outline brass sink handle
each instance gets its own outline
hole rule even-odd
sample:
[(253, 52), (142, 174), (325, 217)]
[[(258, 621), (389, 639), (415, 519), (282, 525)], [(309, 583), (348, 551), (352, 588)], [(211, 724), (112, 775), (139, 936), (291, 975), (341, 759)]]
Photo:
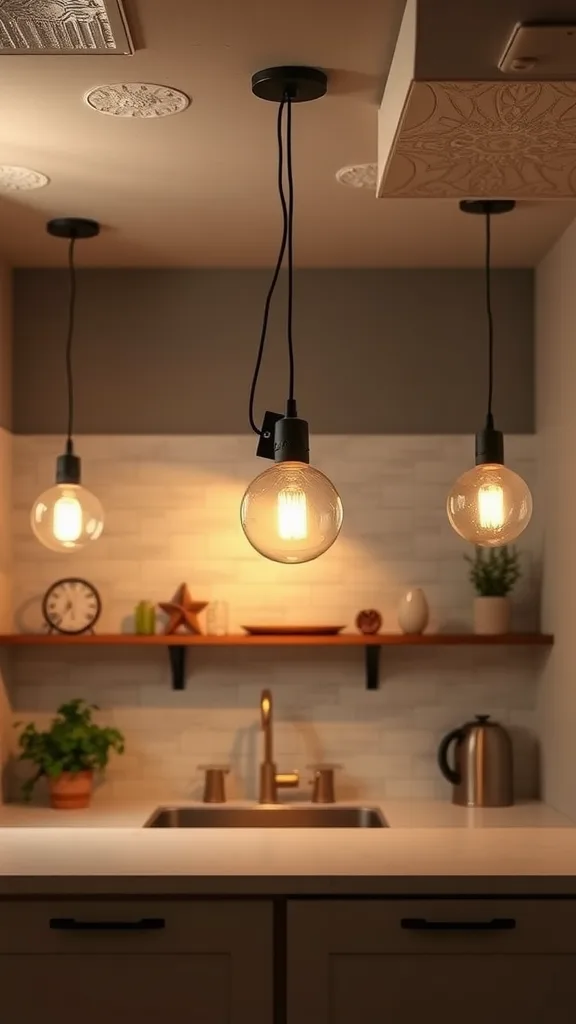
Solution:
[(205, 781), (203, 797), (203, 802), (211, 804), (226, 803), (225, 782), (225, 775), (229, 773), (230, 769), (228, 765), (214, 764), (207, 764), (205, 765), (199, 765), (198, 769), (205, 772)]
[(341, 764), (312, 764), (307, 767), (313, 772), (313, 777), (310, 784), (314, 786), (312, 798), (312, 803), (323, 804), (335, 803), (335, 799), (334, 772), (343, 767)]

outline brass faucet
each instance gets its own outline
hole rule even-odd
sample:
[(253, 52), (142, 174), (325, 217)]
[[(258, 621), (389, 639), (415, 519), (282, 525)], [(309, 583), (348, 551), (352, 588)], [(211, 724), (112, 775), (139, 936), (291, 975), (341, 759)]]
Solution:
[(278, 773), (273, 758), (272, 709), (272, 696), (270, 691), (266, 689), (261, 692), (260, 702), (261, 724), (264, 735), (264, 759), (260, 766), (259, 804), (277, 803), (277, 788), (294, 788), (299, 786), (299, 777), (298, 772), (286, 773)]

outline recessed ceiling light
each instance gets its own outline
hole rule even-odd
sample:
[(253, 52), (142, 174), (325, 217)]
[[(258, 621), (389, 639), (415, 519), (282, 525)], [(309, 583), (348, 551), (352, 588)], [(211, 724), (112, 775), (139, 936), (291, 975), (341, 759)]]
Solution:
[(343, 167), (336, 172), (336, 178), (339, 183), (350, 187), (370, 189), (374, 191), (376, 187), (377, 177), (377, 163), (366, 163)]
[(0, 189), (7, 191), (25, 191), (37, 189), (44, 187), (49, 184), (50, 179), (44, 174), (38, 171), (25, 167), (13, 165), (0, 165)]
[(152, 118), (170, 116), (184, 111), (192, 101), (186, 94), (176, 89), (151, 83), (117, 83), (103, 85), (92, 90), (85, 97), (86, 103), (99, 113), (126, 118)]

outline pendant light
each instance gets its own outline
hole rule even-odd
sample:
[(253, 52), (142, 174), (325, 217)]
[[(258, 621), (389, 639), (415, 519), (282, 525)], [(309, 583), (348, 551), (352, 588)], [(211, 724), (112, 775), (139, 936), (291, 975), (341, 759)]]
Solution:
[[(266, 298), (261, 336), (249, 401), (249, 421), (254, 432), (260, 436), (257, 453), (260, 457), (273, 459), (275, 464), (257, 477), (248, 487), (241, 502), (241, 525), (250, 544), (266, 558), (283, 563), (299, 563), (313, 560), (326, 551), (335, 541), (342, 525), (343, 513), (341, 500), (331, 481), (318, 470), (309, 465), (309, 433), (307, 421), (298, 417), (295, 395), (295, 373), (292, 325), (293, 319), (293, 247), (294, 187), (292, 163), (292, 104), (316, 100), (326, 94), (327, 76), (319, 69), (304, 67), (275, 67), (259, 72), (252, 77), (252, 91), (258, 97), (278, 104), (277, 129), (278, 157), (278, 188), (283, 220), (282, 240), (270, 287)], [(288, 290), (287, 335), (289, 371), (289, 384), (285, 415), (267, 411), (261, 429), (254, 420), (254, 400), (265, 346), (270, 306), (287, 249)], [(284, 174), (288, 184), (288, 201), (284, 191)], [(283, 135), (284, 121), (286, 138), (284, 143)]]
[(47, 230), (50, 235), (68, 240), (69, 295), (69, 312), (65, 355), (68, 405), (67, 437), (65, 452), (56, 459), (56, 484), (41, 494), (34, 504), (31, 513), (31, 526), (36, 537), (44, 545), (54, 551), (63, 552), (73, 551), (84, 547), (87, 543), (98, 539), (103, 529), (103, 509), (98, 498), (81, 485), (81, 460), (74, 452), (73, 436), (74, 416), (74, 397), (72, 355), (76, 305), (76, 276), (74, 258), (76, 240), (95, 237), (100, 232), (99, 224), (92, 220), (77, 218), (59, 218), (47, 222)]
[(515, 203), (509, 200), (492, 200), (470, 201), (460, 201), (461, 212), (483, 216), (485, 221), (485, 288), (488, 329), (488, 399), (485, 428), (476, 434), (476, 465), (457, 480), (448, 496), (447, 511), (450, 524), (459, 535), (478, 546), (495, 547), (514, 541), (527, 527), (532, 514), (532, 498), (529, 488), (522, 478), (504, 465), (504, 452), (503, 433), (495, 429), (492, 409), (493, 389), (493, 320), (491, 302), (491, 216), (507, 213), (514, 209)]

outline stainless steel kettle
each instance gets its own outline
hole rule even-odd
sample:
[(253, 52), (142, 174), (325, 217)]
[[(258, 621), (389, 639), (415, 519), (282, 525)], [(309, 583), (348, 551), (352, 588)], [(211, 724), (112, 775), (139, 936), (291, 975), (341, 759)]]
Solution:
[[(453, 784), (453, 803), (469, 807), (499, 807), (513, 805), (513, 769), (512, 746), (509, 734), (500, 724), (490, 721), (489, 715), (476, 715), (474, 721), (468, 722), (446, 735), (440, 745), (438, 753), (438, 764), (445, 778)], [(449, 747), (455, 743), (453, 768), (448, 761)]]

